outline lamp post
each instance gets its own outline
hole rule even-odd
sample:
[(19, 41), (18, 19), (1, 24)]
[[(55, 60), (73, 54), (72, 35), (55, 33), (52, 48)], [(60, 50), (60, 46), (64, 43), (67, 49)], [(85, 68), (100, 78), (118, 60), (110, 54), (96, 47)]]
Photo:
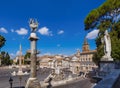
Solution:
[(12, 88), (13, 80), (11, 76), (9, 80), (10, 86), (10, 88)]

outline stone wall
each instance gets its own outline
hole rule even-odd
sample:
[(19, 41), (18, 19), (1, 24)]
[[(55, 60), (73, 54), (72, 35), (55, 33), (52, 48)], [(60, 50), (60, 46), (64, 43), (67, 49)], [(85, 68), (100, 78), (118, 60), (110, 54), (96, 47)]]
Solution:
[(98, 84), (93, 87), (94, 88), (113, 88), (114, 85), (118, 79), (120, 74), (120, 69), (114, 69), (111, 73), (101, 80)]

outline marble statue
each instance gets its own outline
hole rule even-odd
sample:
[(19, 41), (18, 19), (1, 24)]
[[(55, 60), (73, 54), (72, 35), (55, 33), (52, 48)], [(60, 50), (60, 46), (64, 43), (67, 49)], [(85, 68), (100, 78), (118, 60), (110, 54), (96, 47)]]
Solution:
[(108, 60), (111, 59), (111, 43), (110, 34), (109, 36), (107, 29), (104, 34), (104, 38), (102, 39), (102, 43), (104, 43), (104, 54), (106, 55), (102, 56)]

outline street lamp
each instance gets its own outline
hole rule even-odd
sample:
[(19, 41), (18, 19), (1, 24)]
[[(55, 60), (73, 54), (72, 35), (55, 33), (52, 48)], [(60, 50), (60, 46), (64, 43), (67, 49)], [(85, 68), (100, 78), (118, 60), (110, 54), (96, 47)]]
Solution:
[(11, 76), (9, 80), (10, 86), (10, 88), (12, 88), (13, 80)]

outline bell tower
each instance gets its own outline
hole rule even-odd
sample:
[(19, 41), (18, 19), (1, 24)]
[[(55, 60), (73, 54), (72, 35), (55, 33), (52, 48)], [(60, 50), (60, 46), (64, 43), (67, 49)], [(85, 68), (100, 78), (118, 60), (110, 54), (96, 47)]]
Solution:
[(84, 42), (82, 48), (82, 52), (88, 52), (89, 50), (89, 45), (86, 37), (84, 40)]

